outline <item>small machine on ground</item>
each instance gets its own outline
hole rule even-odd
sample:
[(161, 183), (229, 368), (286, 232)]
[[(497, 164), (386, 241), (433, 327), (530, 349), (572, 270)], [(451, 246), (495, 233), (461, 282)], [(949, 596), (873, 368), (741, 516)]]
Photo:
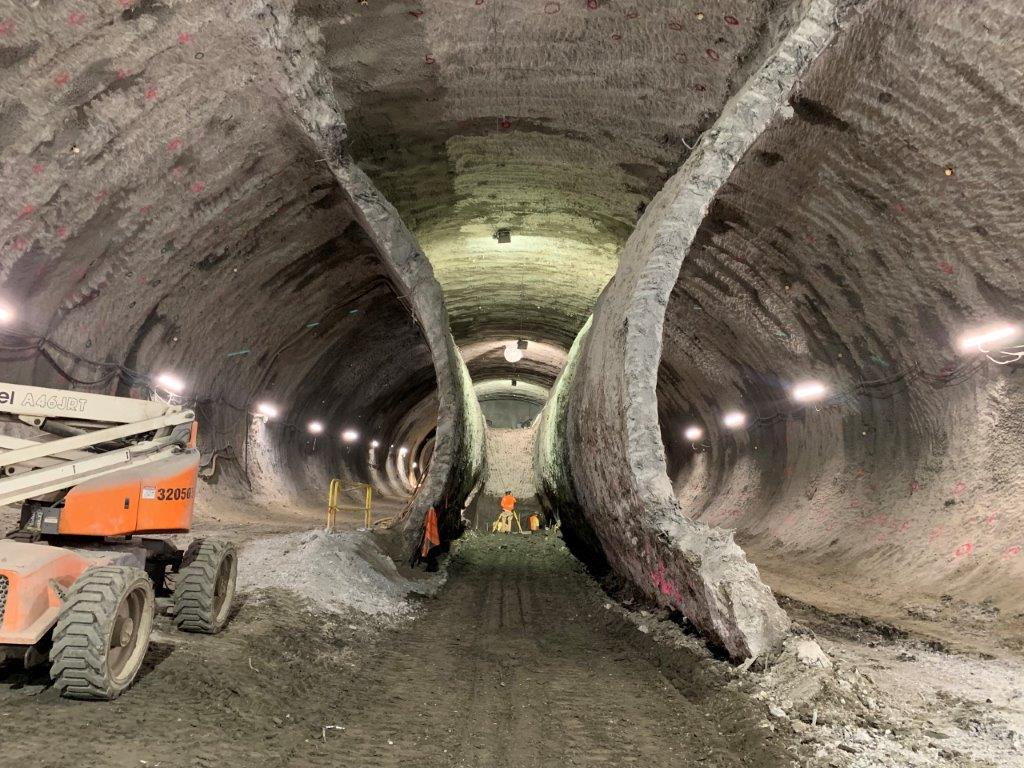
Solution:
[(235, 588), (238, 552), (232, 543), (196, 539), (184, 552), (163, 539), (139, 536), (189, 532), (192, 520), (199, 460), (195, 412), (171, 401), (135, 399), (0, 383), (0, 420), (16, 424), (0, 436), (0, 506), (21, 504), (20, 524), (0, 542), (0, 658), (21, 657), (27, 667), (51, 661), (51, 676), (64, 697), (110, 701), (132, 684), (146, 654), (157, 605), (168, 610), (179, 630), (215, 634), (227, 623)]

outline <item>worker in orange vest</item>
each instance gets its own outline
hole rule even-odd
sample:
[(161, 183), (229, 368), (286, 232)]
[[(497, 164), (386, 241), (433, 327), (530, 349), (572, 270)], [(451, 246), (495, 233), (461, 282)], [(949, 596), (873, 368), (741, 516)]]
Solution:
[(438, 571), (438, 558), (441, 542), (438, 515), (433, 505), (427, 511), (424, 518), (424, 532), (421, 546), (413, 556), (412, 565), (414, 566), (419, 562), (426, 562), (428, 572)]
[(511, 490), (507, 490), (501, 500), (500, 504), (502, 509), (507, 512), (514, 512), (517, 501), (516, 497), (512, 494)]

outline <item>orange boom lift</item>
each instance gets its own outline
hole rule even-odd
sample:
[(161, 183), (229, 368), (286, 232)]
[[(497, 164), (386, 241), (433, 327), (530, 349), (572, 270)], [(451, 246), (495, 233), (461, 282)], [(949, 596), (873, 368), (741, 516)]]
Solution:
[(235, 588), (238, 552), (232, 543), (196, 539), (184, 552), (165, 540), (139, 535), (185, 533), (191, 528), (199, 462), (195, 413), (170, 399), (144, 400), (0, 383), (0, 420), (19, 425), (0, 436), (0, 505), (20, 506), (20, 525), (0, 541), (0, 660), (19, 656), (27, 667), (51, 661), (51, 676), (64, 697), (110, 701), (130, 686), (143, 663), (157, 606), (169, 612), (180, 630), (215, 634), (226, 624)]

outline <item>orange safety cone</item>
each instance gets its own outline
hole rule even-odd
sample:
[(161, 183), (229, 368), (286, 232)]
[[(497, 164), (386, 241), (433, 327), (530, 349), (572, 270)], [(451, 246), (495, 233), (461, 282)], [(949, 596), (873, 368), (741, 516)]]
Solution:
[(424, 523), (424, 534), (421, 549), (421, 557), (426, 558), (430, 550), (441, 543), (439, 532), (438, 519), (435, 508), (431, 506), (426, 513)]

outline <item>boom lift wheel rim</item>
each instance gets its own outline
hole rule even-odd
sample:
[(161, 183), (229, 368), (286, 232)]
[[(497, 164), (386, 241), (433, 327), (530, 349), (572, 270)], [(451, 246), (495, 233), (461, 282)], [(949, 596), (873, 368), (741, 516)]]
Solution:
[(122, 599), (116, 612), (108, 644), (107, 663), (112, 679), (119, 685), (134, 677), (141, 662), (140, 656), (144, 656), (148, 640), (148, 635), (144, 646), (140, 643), (142, 631), (145, 625), (145, 614), (147, 602), (147, 590), (140, 584), (132, 588)]
[(222, 624), (226, 618), (225, 613), (230, 610), (230, 605), (235, 591), (234, 584), (234, 573), (236, 560), (234, 551), (226, 552), (219, 567), (214, 590), (214, 606), (213, 613), (218, 624)]

